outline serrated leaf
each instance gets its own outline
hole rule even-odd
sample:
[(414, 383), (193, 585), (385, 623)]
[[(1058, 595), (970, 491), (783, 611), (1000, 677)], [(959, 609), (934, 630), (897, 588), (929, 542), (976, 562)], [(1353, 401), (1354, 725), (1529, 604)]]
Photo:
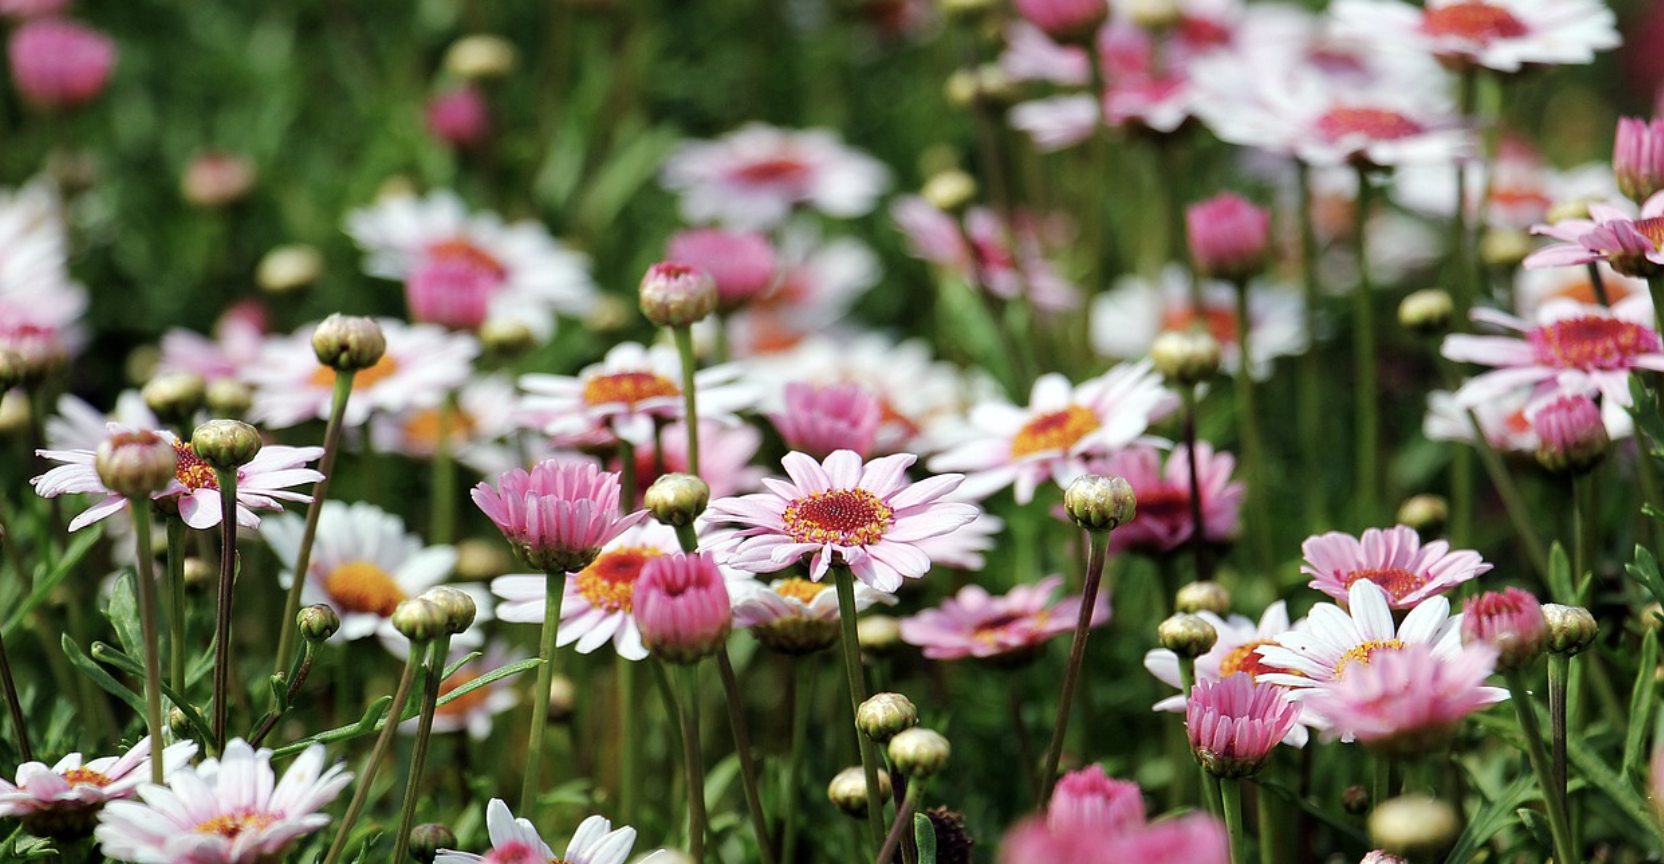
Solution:
[(934, 825), (925, 814), (914, 813), (914, 830), (919, 864), (936, 864), (937, 846)]
[(1647, 628), (1643, 640), (1636, 682), (1632, 691), (1621, 769), (1624, 776), (1633, 777), (1642, 776), (1642, 763), (1645, 759), (1644, 746), (1646, 733), (1651, 727), (1651, 717), (1655, 696), (1659, 649), (1656, 629)]
[(1446, 864), (1466, 864), (1498, 832), (1514, 821), (1522, 805), (1537, 798), (1534, 776), (1522, 775), (1498, 794), (1496, 798), (1479, 810), (1470, 820), (1446, 859)]

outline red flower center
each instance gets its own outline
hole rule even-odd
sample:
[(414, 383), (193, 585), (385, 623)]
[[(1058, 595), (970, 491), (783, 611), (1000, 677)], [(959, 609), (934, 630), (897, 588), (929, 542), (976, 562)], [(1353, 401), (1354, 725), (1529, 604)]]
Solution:
[(1197, 48), (1223, 47), (1230, 44), (1232, 35), (1231, 30), (1220, 22), (1204, 17), (1184, 16), (1178, 25), (1177, 32), (1180, 39)]
[(1351, 136), (1362, 136), (1370, 139), (1387, 141), (1405, 138), (1421, 133), (1425, 129), (1422, 125), (1400, 113), (1385, 109), (1373, 108), (1339, 107), (1330, 110), (1316, 121), (1316, 129), (1325, 139), (1332, 143)]
[(352, 613), (372, 613), (384, 618), (392, 616), (396, 606), (408, 597), (391, 575), (373, 563), (366, 561), (353, 561), (335, 568), (324, 579), (324, 587), (331, 599), (342, 611)]
[(862, 488), (819, 492), (793, 500), (785, 509), (782, 519), (785, 532), (799, 543), (832, 544), (850, 547), (872, 544), (881, 540), (888, 527), (893, 523), (894, 511), (876, 496)]
[(582, 399), (591, 406), (622, 403), (632, 410), (640, 402), (651, 398), (680, 396), (681, 392), (676, 384), (655, 373), (643, 371), (632, 371), (599, 376), (589, 379), (584, 386)]
[(1641, 325), (1599, 316), (1585, 316), (1555, 322), (1528, 332), (1527, 339), (1539, 364), (1559, 368), (1610, 369), (1628, 368), (1631, 359), (1638, 355), (1660, 351), (1661, 343), (1657, 334)]
[(497, 283), (507, 278), (508, 271), (497, 259), (467, 239), (456, 238), (427, 246), (427, 253), (432, 261), (461, 267), (473, 271), (489, 274)]
[(1420, 30), (1428, 35), (1457, 37), (1483, 43), (1505, 38), (1516, 38), (1527, 34), (1528, 28), (1505, 8), (1494, 6), (1482, 0), (1466, 0), (1464, 1), (1426, 10)]
[(1382, 589), (1396, 602), (1401, 602), (1407, 596), (1423, 587), (1428, 582), (1427, 577), (1402, 568), (1367, 568), (1350, 571), (1342, 579), (1342, 586), (1347, 589), (1359, 581), (1369, 581)]
[(1199, 324), (1222, 345), (1235, 345), (1238, 339), (1238, 325), (1234, 312), (1226, 309), (1212, 308), (1205, 308), (1199, 317), (1193, 310), (1190, 304), (1188, 302), (1163, 310), (1161, 327), (1165, 331), (1184, 331)]
[(662, 551), (649, 547), (623, 547), (600, 554), (596, 560), (577, 575), (577, 591), (594, 606), (609, 612), (622, 611), (628, 613), (632, 611), (633, 586), (648, 561), (663, 555)]
[(205, 488), (212, 489), (219, 489), (217, 476), (214, 469), (198, 457), (189, 444), (182, 442), (175, 442), (173, 446), (176, 456), (176, 479), (183, 485), (193, 491)]
[(810, 172), (809, 166), (801, 160), (788, 156), (782, 156), (771, 159), (761, 160), (749, 163), (737, 169), (732, 176), (742, 181), (755, 184), (781, 184), (799, 182), (805, 179)]
[(1014, 438), (1011, 445), (1010, 454), (1015, 459), (1038, 452), (1055, 450), (1066, 451), (1082, 438), (1100, 427), (1101, 422), (1097, 415), (1089, 409), (1078, 405), (1070, 405), (1064, 409), (1040, 415), (1027, 423)]

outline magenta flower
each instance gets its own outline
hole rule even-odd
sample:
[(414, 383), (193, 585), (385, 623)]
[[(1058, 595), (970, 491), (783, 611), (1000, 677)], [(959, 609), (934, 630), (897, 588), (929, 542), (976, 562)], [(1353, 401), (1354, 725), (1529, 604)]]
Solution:
[[(430, 133), (450, 147), (464, 148), (480, 143), (490, 131), (490, 113), (483, 94), (477, 87), (469, 85), (447, 91), (433, 98), (425, 108), (426, 127)], [(425, 318), (420, 320), (436, 320)]]
[(1066, 773), (1056, 783), (1046, 814), (1047, 824), (1053, 831), (1091, 833), (1099, 832), (1114, 833), (1134, 830), (1146, 824), (1146, 812), (1141, 790), (1135, 782), (1110, 778), (1101, 765), (1094, 765)]
[(643, 566), (634, 590), (634, 614), (642, 642), (652, 655), (672, 663), (694, 663), (722, 648), (731, 629), (732, 611), (724, 577), (708, 553), (684, 554), (678, 553), (649, 559)]
[[(967, 585), (937, 608), (925, 610), (899, 622), (902, 641), (921, 647), (926, 658), (945, 660), (972, 657), (1016, 665), (1035, 658), (1041, 646), (1052, 637), (1072, 631), (1079, 615), (1081, 598), (1075, 595), (1054, 600), (1063, 585), (1063, 578), (1053, 574), (1032, 585), (1019, 585), (1003, 596), (994, 597), (977, 584)], [(1090, 625), (1096, 627), (1108, 622), (1111, 614), (1106, 594), (1099, 594)]]
[(529, 472), (518, 468), (500, 475), (497, 489), (482, 482), (471, 491), (472, 500), (492, 520), (527, 564), (541, 570), (580, 571), (594, 560), (604, 545), (646, 517), (646, 510), (619, 517), (618, 512), (621, 491), (617, 474), (603, 472), (592, 464), (544, 460)]
[(1348, 669), (1346, 675), (1304, 692), (1303, 704), (1327, 726), (1330, 735), (1348, 741), (1355, 740), (1395, 755), (1408, 755), (1436, 750), (1448, 742), (1459, 722), (1468, 715), (1507, 697), (1507, 690), (1483, 685), (1495, 668), (1497, 650), (1487, 645), (1467, 646), (1451, 653), (1423, 644), (1411, 644), (1394, 651), (1379, 653), (1367, 662)]
[(1614, 146), (1613, 169), (1619, 189), (1632, 200), (1638, 203), (1645, 201), (1664, 187), (1664, 118), (1655, 118), (1650, 123), (1638, 118), (1619, 118)]
[[(1138, 509), (1134, 519), (1110, 534), (1111, 549), (1167, 553), (1190, 541), (1195, 529), (1191, 503), (1188, 447), (1175, 447), (1162, 467), (1160, 450), (1150, 445), (1134, 445), (1117, 452), (1093, 467), (1092, 473), (1121, 476), (1131, 483), (1138, 496)], [(1247, 493), (1244, 483), (1231, 481), (1235, 458), (1229, 453), (1216, 453), (1207, 442), (1197, 442), (1196, 451), (1199, 463), (1198, 478), (1205, 538), (1209, 543), (1229, 543), (1238, 535), (1242, 501)]]
[(1218, 777), (1239, 778), (1257, 773), (1264, 765), (1275, 746), (1286, 737), (1299, 720), (1300, 706), (1290, 698), (1288, 689), (1271, 683), (1258, 682), (1249, 674), (1235, 674), (1214, 682), (1200, 682), (1193, 686), (1186, 710), (1186, 731), (1194, 755), (1208, 772)]
[(822, 460), (836, 450), (852, 450), (865, 459), (872, 453), (882, 418), (882, 404), (875, 394), (858, 384), (838, 384), (823, 386), (794, 382), (785, 387), (785, 411), (768, 415), (789, 448)]
[(1500, 592), (1488, 592), (1465, 600), (1460, 630), (1463, 643), (1488, 645), (1497, 651), (1497, 671), (1505, 672), (1528, 665), (1543, 651), (1548, 634), (1547, 624), (1536, 596), (1517, 588), (1509, 587)]
[(704, 270), (715, 280), (719, 297), (718, 308), (725, 313), (743, 307), (747, 302), (765, 295), (776, 287), (778, 279), (778, 267), (774, 250), (765, 236), (758, 233), (730, 232), (715, 228), (685, 230), (673, 236), (668, 243), (666, 258), (687, 263)]
[(1609, 204), (1593, 203), (1588, 204), (1589, 219), (1565, 219), (1550, 225), (1532, 226), (1533, 233), (1546, 235), (1566, 242), (1539, 250), (1526, 258), (1522, 266), (1531, 269), (1580, 265), (1605, 260), (1622, 275), (1644, 277), (1659, 273), (1664, 263), (1664, 193), (1655, 193), (1641, 204), (1639, 218), (1633, 218), (1625, 211)]
[(1465, 550), (1451, 551), (1448, 541), (1438, 540), (1423, 544), (1415, 530), (1403, 525), (1388, 529), (1368, 529), (1359, 538), (1336, 531), (1308, 538), (1302, 547), (1306, 562), (1301, 571), (1313, 577), (1309, 586), (1341, 601), (1346, 601), (1352, 584), (1362, 581), (1371, 582), (1385, 591), (1393, 609), (1412, 608), (1429, 597), (1443, 593), (1492, 569), (1476, 552)]
[(848, 566), (857, 578), (879, 591), (894, 592), (905, 578), (920, 578), (931, 566), (931, 557), (918, 547), (917, 541), (948, 534), (973, 521), (981, 511), (974, 505), (940, 500), (957, 488), (964, 476), (950, 473), (910, 484), (904, 472), (917, 458), (911, 454), (898, 454), (864, 463), (854, 451), (839, 450), (820, 463), (802, 452), (789, 453), (781, 462), (791, 481), (763, 480), (768, 492), (719, 500), (711, 503), (707, 517), (745, 525), (726, 546), (726, 565), (754, 573), (777, 572), (809, 554), (811, 580), (820, 581), (834, 561)]
[(14, 32), (7, 48), (14, 82), (25, 100), (41, 108), (62, 109), (77, 107), (97, 97), (105, 87), (116, 59), (115, 43), (103, 34), (74, 22), (55, 18), (45, 18), (27, 22)]
[(1539, 463), (1549, 470), (1559, 472), (1583, 472), (1598, 463), (1610, 447), (1611, 437), (1603, 420), (1601, 410), (1589, 396), (1580, 393), (1560, 394), (1539, 404), (1530, 415), (1531, 428), (1538, 439), (1536, 451)]
[(1227, 192), (1188, 207), (1185, 214), (1189, 250), (1199, 272), (1206, 276), (1233, 281), (1248, 279), (1264, 270), (1268, 251), (1269, 211), (1253, 204), (1240, 196)]

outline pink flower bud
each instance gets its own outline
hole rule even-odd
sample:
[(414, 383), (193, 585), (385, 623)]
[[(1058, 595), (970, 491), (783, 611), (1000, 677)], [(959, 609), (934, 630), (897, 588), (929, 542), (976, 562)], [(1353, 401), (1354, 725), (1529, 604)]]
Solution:
[(1599, 408), (1590, 397), (1578, 394), (1559, 396), (1539, 407), (1531, 417), (1533, 429), (1538, 437), (1537, 460), (1546, 470), (1561, 474), (1582, 474), (1598, 464), (1610, 448), (1610, 438), (1602, 420)]
[(1013, 0), (1016, 11), (1024, 18), (1055, 40), (1067, 42), (1084, 42), (1108, 19), (1109, 7), (1107, 0)]
[(793, 383), (786, 386), (785, 412), (770, 415), (770, 419), (781, 434), (789, 449), (803, 451), (820, 460), (841, 449), (852, 450), (864, 458), (871, 456), (882, 414), (881, 403), (876, 395), (859, 385), (847, 384), (818, 387), (802, 383)]
[(1268, 248), (1269, 212), (1232, 193), (1224, 193), (1191, 206), (1186, 210), (1186, 226), (1190, 251), (1199, 272), (1206, 276), (1233, 281), (1249, 278), (1264, 270)]
[(470, 147), (484, 140), (490, 129), (490, 114), (484, 96), (477, 87), (463, 86), (438, 95), (427, 104), (425, 112), (426, 125), (429, 132), (449, 146), (458, 149)]
[(1141, 827), (1146, 823), (1146, 811), (1140, 788), (1135, 782), (1110, 778), (1099, 764), (1065, 774), (1058, 780), (1046, 812), (1047, 823), (1054, 832), (1064, 833), (1075, 832), (1122, 833)]
[(257, 177), (256, 169), (251, 159), (243, 155), (224, 151), (211, 150), (201, 153), (192, 159), (181, 179), (181, 194), (184, 199), (195, 206), (213, 208), (229, 205), (246, 197), (255, 184)]
[(707, 552), (690, 555), (669, 555), (651, 559), (644, 566), (634, 588), (633, 611), (644, 644), (653, 655), (668, 662), (682, 664), (694, 663), (714, 653), (724, 645), (731, 628), (732, 616), (730, 600), (723, 577)]
[(1496, 671), (1506, 672), (1527, 666), (1544, 650), (1547, 637), (1547, 624), (1538, 600), (1532, 594), (1510, 586), (1501, 592), (1489, 592), (1470, 598), (1464, 603), (1461, 627), (1461, 637), (1464, 644), (1482, 643), (1497, 648)]
[(713, 278), (701, 268), (677, 261), (667, 261), (652, 265), (644, 276), (639, 288), (639, 306), (644, 315), (655, 324), (668, 327), (686, 327), (710, 315), (715, 309), (717, 301), (717, 289)]
[(101, 93), (107, 82), (116, 58), (115, 46), (111, 39), (99, 32), (70, 21), (49, 18), (29, 21), (13, 34), (8, 46), (10, 64), (15, 84), (25, 100), (38, 107), (49, 109), (69, 109), (90, 101)]
[(1613, 169), (1619, 188), (1625, 195), (1638, 203), (1643, 202), (1653, 194), (1664, 188), (1664, 118), (1653, 119), (1650, 123), (1636, 118), (1619, 118), (1614, 148)]
[(704, 269), (715, 281), (719, 297), (718, 308), (725, 312), (732, 311), (765, 294), (775, 285), (777, 265), (775, 254), (766, 237), (756, 233), (734, 233), (719, 229), (695, 229), (677, 233), (668, 243), (668, 257)]

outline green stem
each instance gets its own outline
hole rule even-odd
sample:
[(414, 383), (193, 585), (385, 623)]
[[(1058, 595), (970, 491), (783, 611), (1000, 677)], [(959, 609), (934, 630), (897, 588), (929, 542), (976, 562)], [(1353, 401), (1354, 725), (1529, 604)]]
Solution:
[(168, 552), (167, 564), (170, 608), (170, 680), (175, 691), (184, 694), (186, 687), (186, 675), (187, 613), (184, 565), (186, 555), (187, 527), (181, 519), (169, 516), (166, 521)]
[(1540, 576), (1546, 578), (1548, 571), (1548, 560), (1544, 545), (1536, 530), (1536, 521), (1505, 463), (1486, 437), (1477, 415), (1471, 408), (1467, 412), (1473, 433), (1473, 441), (1488, 476), (1502, 501), (1516, 535), (1525, 545), (1527, 556)]
[(1392, 776), (1393, 760), (1383, 753), (1376, 753), (1374, 759), (1373, 783), (1371, 793), (1371, 805), (1372, 809), (1379, 806), (1393, 797), (1391, 780)]
[(151, 533), (150, 501), (148, 495), (129, 498), (129, 508), (133, 518), (137, 552), (135, 574), (144, 651), (146, 717), (152, 750), (151, 767), (151, 782), (160, 785), (164, 783), (162, 749), (164, 744), (161, 681), (161, 646), (157, 618), (158, 614)]
[(700, 475), (699, 438), (695, 378), (697, 367), (692, 338), (691, 329), (686, 326), (671, 328), (680, 359), (682, 370), (685, 415), (684, 420), (687, 438), (687, 454), (688, 474)]
[(1272, 796), (1266, 794), (1264, 787), (1256, 785), (1256, 807), (1258, 831), (1259, 857), (1261, 864), (1273, 864), (1278, 860), (1276, 856), (1276, 813), (1272, 806)]
[[(5, 646), (3, 636), (0, 636), (0, 687), (3, 687), (11, 722), (16, 735), (21, 761), (26, 762), (34, 761), (26, 723), (19, 700), (9, 658)], [(153, 756), (153, 762), (160, 764), (160, 755)], [(153, 749), (157, 746), (157, 740), (152, 740)]]
[(768, 832), (767, 821), (763, 811), (749, 731), (743, 715), (741, 693), (726, 647), (717, 653), (720, 676), (724, 687), (730, 723), (734, 736), (744, 794), (763, 864), (774, 864), (773, 844)]
[(418, 668), (425, 653), (426, 643), (411, 642), (406, 663), (384, 723), (363, 771), (354, 781), (355, 791), (347, 810), (341, 821), (338, 832), (322, 864), (336, 864), (345, 848), (353, 826), (365, 806), (376, 775), (393, 742)]
[(1186, 383), (1179, 387), (1182, 400), (1182, 433), (1188, 461), (1189, 505), (1193, 528), (1190, 542), (1195, 564), (1195, 579), (1199, 581), (1211, 580), (1213, 574), (1208, 548), (1207, 533), (1200, 486), (1200, 468), (1197, 456), (1197, 438), (1196, 434), (1197, 402), (1194, 385)]
[[(1256, 387), (1251, 371), (1251, 355), (1249, 299), (1249, 282), (1245, 279), (1236, 281), (1238, 351), (1238, 365), (1236, 381), (1238, 398), (1238, 427), (1249, 472), (1248, 492), (1250, 509), (1249, 520), (1256, 562), (1263, 577), (1273, 572), (1270, 507), (1268, 493), (1269, 480), (1264, 449), (1257, 420)], [(1193, 509), (1200, 511), (1200, 497), (1193, 488)], [(1192, 448), (1192, 477), (1195, 477), (1194, 452)]]
[(1239, 780), (1231, 778), (1220, 778), (1220, 787), (1223, 816), (1227, 828), (1231, 864), (1247, 864), (1247, 842), (1241, 807), (1241, 786)]
[[(1598, 500), (1593, 493), (1593, 473), (1587, 473), (1572, 477), (1572, 514), (1574, 531), (1572, 585), (1574, 592), (1585, 576), (1594, 568), (1593, 547), (1595, 542)], [(1562, 599), (1556, 598), (1557, 602), (1576, 605), (1584, 601), (1574, 593), (1573, 597)]]
[(279, 710), (274, 705), (274, 710), (269, 711), (259, 728), (249, 737), (248, 742), (252, 747), (258, 747), (292, 706), (311, 670), (317, 651), (317, 642), (306, 640), (302, 647), (302, 656), (288, 683), (284, 706)]
[(916, 810), (920, 802), (925, 778), (910, 778), (905, 796), (876, 860), (876, 864), (888, 864), (902, 845), (903, 838), (912, 827), (912, 815)]
[(1036, 773), (1037, 762), (1031, 737), (1024, 721), (1022, 712), (1024, 701), (1020, 686), (1021, 678), (1014, 674), (1005, 676), (1007, 681), (1008, 708), (1010, 715), (1010, 721), (1022, 766), (1024, 779), (1032, 795), (1038, 800), (1042, 793)]
[(1664, 333), (1664, 271), (1658, 271), (1648, 274), (1647, 279), (1650, 295), (1653, 301), (1655, 312), (1655, 325), (1658, 329), (1657, 332)]
[[(1219, 792), (1219, 779), (1193, 758), (1202, 781), (1201, 786), (1208, 812), (1218, 815), (1220, 811)], [(1179, 655), (1178, 662), (1181, 691), (1187, 702), (1191, 695), (1196, 682), (1195, 671), (1195, 658)], [(1185, 735), (1185, 754), (1192, 755), (1189, 745), (1188, 735)]]
[[(1567, 708), (1570, 655), (1551, 652), (1548, 656), (1548, 689), (1551, 735), (1553, 787), (1549, 793), (1558, 798), (1562, 812), (1570, 813), (1568, 798), (1567, 745)], [(1573, 847), (1577, 845), (1574, 836), (1571, 840)]]
[(1300, 252), (1304, 302), (1304, 323), (1308, 344), (1300, 362), (1298, 413), (1297, 422), (1305, 471), (1305, 518), (1309, 530), (1320, 530), (1327, 521), (1323, 467), (1322, 427), (1324, 412), (1321, 393), (1322, 363), (1317, 342), (1317, 310), (1320, 300), (1318, 249), (1309, 166), (1302, 162), (1297, 165)]
[(1555, 861), (1571, 862), (1581, 860), (1575, 853), (1570, 841), (1569, 825), (1560, 796), (1556, 795), (1551, 765), (1545, 751), (1535, 706), (1522, 671), (1517, 669), (1506, 673), (1512, 703), (1518, 715), (1528, 757), (1539, 786), (1542, 791), (1554, 845)]
[(621, 488), (620, 505), (621, 514), (627, 515), (635, 511), (638, 484), (636, 466), (636, 458), (635, 445), (621, 438), (617, 442), (617, 451), (620, 462), (620, 484)]
[(708, 829), (705, 808), (705, 784), (698, 716), (698, 691), (697, 664), (691, 664), (682, 670), (684, 693), (679, 703), (680, 718), (683, 731), (684, 756), (688, 780), (689, 850), (693, 861), (703, 864), (705, 834)]
[(683, 552), (690, 555), (695, 553), (698, 549), (697, 529), (691, 524), (674, 526), (679, 545)]
[(336, 370), (331, 413), (326, 427), (324, 449), (318, 468), (323, 477), (315, 483), (307, 513), (300, 545), (292, 572), (293, 581), (288, 591), (284, 609), (284, 616), (280, 621), (280, 638), (274, 668), (281, 673), (292, 654), (294, 635), (299, 625), (295, 620), (300, 607), (300, 600), (310, 563), (311, 554), (322, 510), (333, 475), (344, 424), (342, 418), (352, 391), (355, 372)]
[(796, 819), (804, 753), (806, 746), (809, 716), (813, 707), (813, 696), (815, 681), (815, 666), (805, 660), (792, 660), (792, 673), (795, 677), (791, 727), (791, 747), (787, 765), (787, 774), (781, 819), (783, 827), (782, 861), (797, 862), (796, 852), (798, 833)]
[[(1468, 167), (1465, 161), (1457, 160), (1455, 164), (1455, 206), (1452, 225), (1453, 243), (1452, 262), (1456, 274), (1452, 282), (1453, 320), (1455, 329), (1467, 330), (1475, 291), (1474, 276), (1474, 249), (1473, 238), (1477, 236), (1476, 226), (1469, 225), (1466, 197)], [(1459, 108), (1464, 119), (1470, 122), (1475, 120), (1477, 80), (1477, 71), (1471, 68), (1462, 72), (1459, 78)], [(1487, 176), (1486, 185), (1491, 182)]]
[(221, 527), (222, 544), (217, 603), (215, 658), (213, 685), (213, 709), (212, 726), (214, 739), (222, 748), (226, 742), (226, 718), (230, 694), (229, 679), (231, 659), (231, 639), (233, 595), (237, 563), (236, 491), (238, 475), (237, 469), (215, 470), (222, 504)]
[(543, 737), (548, 721), (548, 710), (553, 673), (552, 663), (559, 623), (559, 609), (564, 590), (564, 572), (549, 569), (546, 573), (544, 618), (542, 626), (539, 657), (541, 662), (530, 704), (534, 706), (529, 738), (526, 769), (521, 793), (519, 815), (535, 821), (540, 769), (543, 759)]
[(640, 781), (638, 774), (640, 765), (638, 741), (640, 704), (636, 696), (635, 674), (636, 663), (620, 659), (615, 668), (620, 725), (619, 744), (620, 765), (619, 818), (623, 824), (632, 824)]
[(1609, 297), (1605, 286), (1603, 277), (1597, 262), (1589, 262), (1586, 266), (1586, 270), (1594, 297), (1600, 306), (1610, 306)]
[[(432, 735), (432, 729), (441, 683), (449, 653), (451, 637), (448, 632), (434, 640), (429, 647), (424, 691), (417, 731), (410, 759), (404, 799), (402, 804), (399, 824), (395, 838), (395, 851), (391, 861), (395, 864), (404, 864), (409, 849), (410, 837), (414, 822), (414, 812), (426, 757)], [(395, 718), (390, 718), (389, 723), (393, 723)]]
[(438, 429), (434, 455), (432, 463), (431, 542), (436, 545), (445, 545), (451, 542), (454, 532), (456, 474), (450, 440), (453, 424), (456, 416), (458, 393), (454, 390), (446, 393), (438, 409)]
[(1109, 531), (1089, 531), (1089, 549), (1087, 570), (1081, 604), (1059, 700), (1058, 712), (1052, 738), (1041, 777), (1042, 790), (1041, 805), (1049, 801), (1068, 726), (1074, 694), (1083, 662), (1096, 598), (1102, 579), (1109, 537)]
[(1367, 238), (1368, 221), (1373, 202), (1372, 188), (1366, 169), (1360, 167), (1356, 173), (1358, 187), (1354, 228), (1358, 276), (1358, 283), (1353, 292), (1353, 319), (1355, 430), (1357, 502), (1356, 517), (1362, 524), (1373, 524), (1373, 515), (1379, 504), (1379, 376), (1375, 329), (1373, 288)]
[[(841, 641), (850, 699), (852, 720), (867, 695), (861, 665), (856, 623), (856, 603), (854, 593), (854, 576), (849, 567), (840, 561), (831, 565), (838, 597), (841, 628)], [(874, 743), (868, 738), (857, 731), (856, 736), (860, 752), (866, 788), (868, 822), (871, 842), (875, 850), (882, 845), (884, 833), (883, 824), (883, 804), (877, 777), (878, 763)]]

